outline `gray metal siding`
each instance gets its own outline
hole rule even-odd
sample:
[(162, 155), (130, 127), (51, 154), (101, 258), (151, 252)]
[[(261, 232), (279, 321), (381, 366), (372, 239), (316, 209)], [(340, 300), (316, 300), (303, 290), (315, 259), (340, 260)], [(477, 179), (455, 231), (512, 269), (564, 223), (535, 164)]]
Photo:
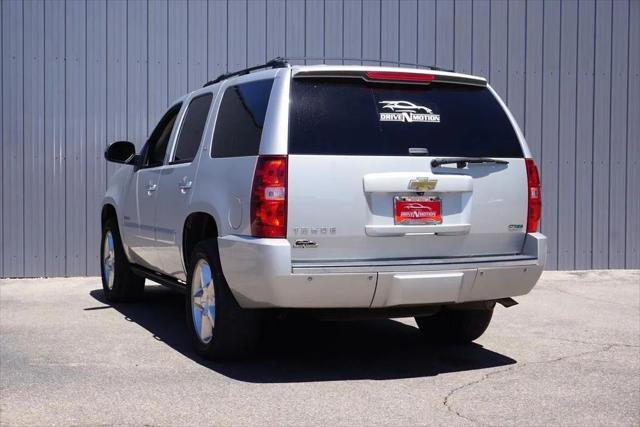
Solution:
[(157, 0), (25, 1), (3, 0), (0, 9), (0, 97), (0, 162), (2, 166), (0, 192), (0, 277), (92, 275), (98, 273), (99, 203), (115, 165), (107, 165), (102, 156), (108, 141), (131, 139), (139, 148), (171, 101), (223, 72), (257, 64), (275, 56), (364, 58), (391, 65), (393, 61), (433, 64), (487, 77), (508, 104), (522, 128), (543, 175), (543, 232), (549, 236), (549, 269), (640, 268), (640, 1), (608, 1), (578, 0), (553, 1), (415, 0), (299, 0)]
[(640, 115), (640, 1), (631, 1), (629, 5), (629, 57), (627, 81), (628, 102), (626, 120), (627, 124), (626, 153), (627, 165), (626, 188), (626, 201), (625, 238), (626, 266), (638, 266), (640, 262), (640, 197), (636, 197), (640, 192), (640, 120), (636, 120)]

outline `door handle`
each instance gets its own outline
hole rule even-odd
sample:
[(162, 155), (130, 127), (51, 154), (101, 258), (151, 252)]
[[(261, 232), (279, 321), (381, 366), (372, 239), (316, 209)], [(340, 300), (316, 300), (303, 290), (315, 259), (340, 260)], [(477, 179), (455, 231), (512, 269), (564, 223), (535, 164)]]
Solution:
[(192, 181), (186, 181), (186, 180), (179, 183), (178, 187), (180, 191), (182, 194), (186, 194), (192, 187)]
[(153, 192), (157, 190), (157, 184), (149, 184), (145, 186), (145, 189), (148, 195), (151, 196)]

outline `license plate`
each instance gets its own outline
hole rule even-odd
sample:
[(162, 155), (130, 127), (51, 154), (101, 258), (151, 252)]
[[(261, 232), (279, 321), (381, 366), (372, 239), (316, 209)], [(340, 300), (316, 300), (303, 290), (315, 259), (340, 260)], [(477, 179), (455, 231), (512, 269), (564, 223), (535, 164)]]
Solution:
[(410, 197), (398, 196), (394, 198), (395, 224), (406, 225), (429, 225), (442, 223), (441, 210), (441, 199), (437, 197)]

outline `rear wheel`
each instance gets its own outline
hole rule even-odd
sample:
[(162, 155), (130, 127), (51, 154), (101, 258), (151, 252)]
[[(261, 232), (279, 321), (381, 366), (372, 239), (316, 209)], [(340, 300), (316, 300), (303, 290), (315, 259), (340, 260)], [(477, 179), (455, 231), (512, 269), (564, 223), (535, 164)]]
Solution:
[(115, 219), (107, 219), (104, 224), (103, 228), (100, 252), (101, 254), (101, 272), (103, 289), (106, 299), (111, 302), (117, 302), (137, 300), (142, 296), (144, 289), (144, 285), (145, 279), (136, 275), (132, 272), (121, 242), (118, 228)]
[(196, 245), (190, 259), (190, 268), (186, 301), (187, 322), (196, 351), (202, 356), (212, 359), (220, 359), (246, 356), (254, 349), (258, 338), (258, 323), (257, 314), (251, 310), (242, 309), (234, 299), (221, 271), (216, 241), (212, 239)]
[(493, 312), (493, 306), (492, 308), (465, 310), (449, 309), (445, 308), (431, 316), (417, 317), (415, 318), (417, 325), (427, 340), (442, 343), (455, 343), (460, 344), (469, 343), (480, 337), (486, 330), (490, 323)]

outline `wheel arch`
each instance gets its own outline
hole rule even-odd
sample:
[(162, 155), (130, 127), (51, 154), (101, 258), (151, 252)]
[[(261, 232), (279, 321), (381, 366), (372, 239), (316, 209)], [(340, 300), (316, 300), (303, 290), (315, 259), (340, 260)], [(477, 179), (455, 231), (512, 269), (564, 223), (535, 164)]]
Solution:
[(104, 229), (106, 222), (111, 219), (115, 221), (118, 237), (124, 251), (124, 253), (128, 261), (131, 262), (131, 255), (128, 247), (123, 237), (117, 210), (112, 202), (106, 201), (103, 205), (101, 212), (101, 229)]
[(104, 227), (105, 222), (109, 219), (112, 218), (115, 220), (117, 225), (118, 225), (117, 213), (115, 208), (113, 204), (109, 203), (105, 203), (102, 208), (101, 213), (101, 225)]
[(182, 253), (185, 270), (188, 277), (190, 265), (190, 258), (194, 248), (199, 242), (210, 239), (214, 239), (218, 237), (218, 225), (212, 214), (206, 212), (199, 211), (190, 213), (184, 221), (182, 233)]

